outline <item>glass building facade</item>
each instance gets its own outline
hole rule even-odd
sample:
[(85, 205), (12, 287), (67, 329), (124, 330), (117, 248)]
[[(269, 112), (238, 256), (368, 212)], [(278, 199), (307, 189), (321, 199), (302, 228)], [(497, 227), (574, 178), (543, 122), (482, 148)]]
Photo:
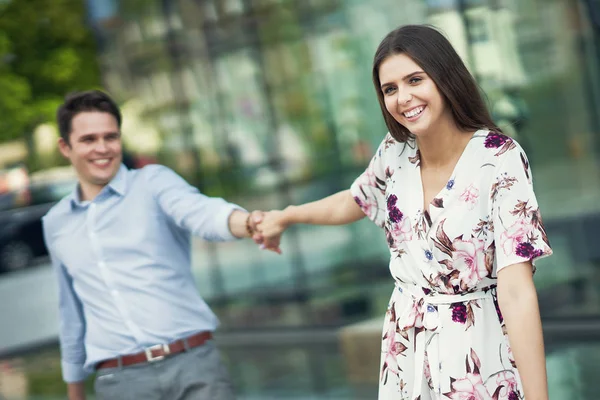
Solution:
[[(151, 159), (170, 166), (208, 195), (222, 196), (249, 209), (273, 209), (314, 200), (347, 188), (366, 166), (386, 132), (371, 78), (372, 58), (378, 43), (391, 30), (403, 24), (433, 24), (447, 35), (484, 90), (496, 122), (525, 148), (533, 168), (535, 189), (555, 256), (541, 260), (535, 277), (545, 329), (553, 399), (587, 399), (593, 384), (593, 369), (600, 354), (600, 266), (600, 68), (600, 2), (588, 0), (87, 0), (91, 25), (97, 35), (105, 87), (122, 103), (125, 116), (123, 133), (126, 146), (136, 159)], [(387, 268), (389, 256), (383, 232), (366, 220), (343, 227), (296, 226), (284, 235), (281, 256), (259, 251), (251, 242), (217, 243), (194, 242), (193, 259), (199, 290), (221, 319), (224, 350), (241, 393), (249, 398), (286, 398), (319, 393), (325, 398), (375, 398), (373, 381), (355, 379), (338, 341), (338, 328), (383, 318), (393, 283)]]
[[(600, 256), (596, 248), (600, 187), (600, 92), (598, 2), (569, 0), (469, 0), (335, 1), (234, 0), (113, 1), (108, 9), (89, 8), (101, 45), (101, 62), (107, 89), (134, 111), (142, 127), (129, 123), (123, 131), (131, 152), (151, 157), (174, 168), (208, 194), (227, 197), (250, 209), (272, 209), (314, 200), (348, 187), (364, 167), (386, 131), (370, 78), (373, 53), (381, 38), (396, 26), (412, 23), (432, 23), (448, 36), (484, 90), (496, 122), (524, 146), (534, 169), (536, 190), (556, 255), (541, 262), (536, 278), (542, 294), (568, 286), (581, 297), (582, 305), (554, 304), (542, 311), (548, 316), (600, 316), (599, 303), (591, 301), (598, 288), (593, 286)], [(282, 258), (255, 251), (250, 243), (196, 245), (198, 282), (203, 295), (219, 304), (226, 329), (258, 323), (265, 312), (265, 323), (285, 326), (336, 324), (373, 310), (376, 316), (387, 299), (386, 265), (388, 256), (382, 234), (366, 220), (349, 227), (299, 227), (284, 237)], [(291, 309), (297, 310), (297, 318), (289, 318)]]

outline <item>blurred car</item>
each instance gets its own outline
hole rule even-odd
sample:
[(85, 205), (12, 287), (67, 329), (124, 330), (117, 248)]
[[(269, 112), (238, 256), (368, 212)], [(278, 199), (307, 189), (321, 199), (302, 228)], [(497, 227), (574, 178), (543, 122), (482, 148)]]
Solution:
[(35, 183), (22, 190), (5, 193), (0, 196), (0, 271), (4, 272), (22, 269), (30, 265), (36, 257), (44, 256), (48, 254), (44, 243), (41, 218), (62, 198), (71, 192), (76, 184), (74, 180), (49, 182)]

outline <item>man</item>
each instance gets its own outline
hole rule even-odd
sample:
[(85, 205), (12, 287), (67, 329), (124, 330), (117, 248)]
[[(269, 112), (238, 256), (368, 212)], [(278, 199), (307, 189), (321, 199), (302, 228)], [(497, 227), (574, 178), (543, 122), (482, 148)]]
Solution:
[[(60, 202), (43, 218), (45, 239), (59, 282), (60, 336), (63, 376), (67, 383), (69, 400), (85, 399), (83, 380), (96, 369), (95, 391), (99, 399), (229, 400), (234, 398), (231, 382), (211, 339), (218, 322), (215, 316), (197, 292), (190, 266), (190, 234), (217, 241), (253, 236), (261, 212), (250, 214), (223, 199), (205, 197), (167, 167), (153, 165), (130, 171), (122, 164), (121, 117), (120, 110), (109, 96), (99, 90), (72, 94), (57, 111), (57, 118), (60, 132), (59, 149), (75, 168), (79, 183), (75, 191)], [(256, 234), (255, 241), (260, 242), (260, 235)]]

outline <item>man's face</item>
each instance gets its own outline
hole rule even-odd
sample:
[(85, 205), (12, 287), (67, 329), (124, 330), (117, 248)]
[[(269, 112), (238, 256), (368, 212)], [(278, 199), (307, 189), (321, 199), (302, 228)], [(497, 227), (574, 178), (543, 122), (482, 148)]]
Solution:
[(69, 159), (76, 171), (81, 184), (103, 187), (111, 181), (118, 172), (122, 159), (122, 150), (119, 126), (115, 117), (109, 113), (94, 111), (89, 112), (82, 112), (74, 116), (68, 144), (64, 139), (59, 139), (59, 148), (64, 157)]

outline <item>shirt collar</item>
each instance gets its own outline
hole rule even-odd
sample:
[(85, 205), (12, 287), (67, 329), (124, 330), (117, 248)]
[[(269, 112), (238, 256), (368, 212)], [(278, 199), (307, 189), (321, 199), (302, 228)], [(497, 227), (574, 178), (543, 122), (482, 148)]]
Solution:
[[(100, 193), (99, 196), (106, 192), (107, 188), (113, 192), (121, 196), (125, 196), (127, 185), (126, 178), (128, 169), (121, 163), (119, 170), (115, 176), (106, 186)], [(71, 208), (80, 207), (86, 207), (91, 201), (82, 201), (80, 196), (79, 183), (74, 189), (70, 196), (70, 200)]]

